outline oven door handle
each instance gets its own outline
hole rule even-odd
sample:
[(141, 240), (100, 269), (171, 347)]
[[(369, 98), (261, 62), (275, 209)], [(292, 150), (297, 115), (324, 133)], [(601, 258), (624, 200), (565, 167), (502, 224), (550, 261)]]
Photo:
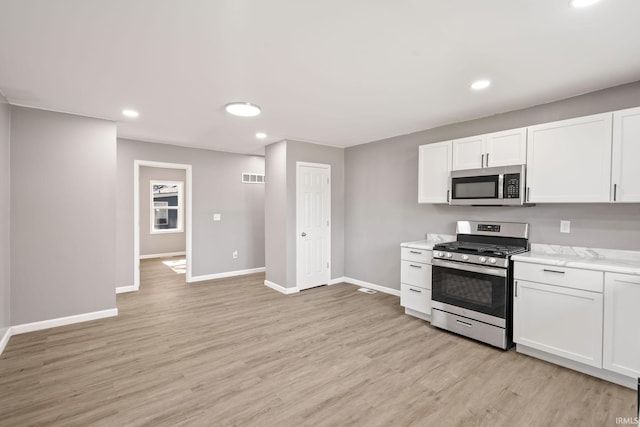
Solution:
[(507, 277), (507, 270), (505, 269), (482, 266), (470, 264), (463, 264), (463, 263), (447, 261), (435, 258), (432, 261), (432, 265), (435, 266), (478, 273), (501, 277)]

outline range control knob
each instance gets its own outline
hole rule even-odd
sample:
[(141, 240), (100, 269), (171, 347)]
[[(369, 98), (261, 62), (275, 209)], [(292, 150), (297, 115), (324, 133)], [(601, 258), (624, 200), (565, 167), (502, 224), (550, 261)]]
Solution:
[(487, 259), (485, 258), (487, 257), (480, 257), (479, 260), (481, 263), (485, 263)]
[(467, 255), (462, 255), (462, 260), (466, 260), (465, 261), (469, 259), (469, 256)]
[(446, 256), (448, 258), (452, 258), (453, 254), (452, 256), (452, 253), (447, 253)]
[(490, 258), (489, 261), (491, 264), (495, 264), (496, 263), (496, 259), (494, 258)]
[(444, 255), (444, 253), (442, 252), (438, 252), (437, 255), (439, 257), (443, 257)]

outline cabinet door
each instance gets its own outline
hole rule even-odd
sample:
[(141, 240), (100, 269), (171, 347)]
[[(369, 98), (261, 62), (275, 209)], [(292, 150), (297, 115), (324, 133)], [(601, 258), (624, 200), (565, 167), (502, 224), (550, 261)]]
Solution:
[(451, 165), (451, 141), (423, 145), (419, 147), (418, 203), (449, 203), (449, 176)]
[(486, 136), (486, 149), (485, 166), (490, 167), (506, 166), (526, 163), (526, 159), (527, 135), (526, 128), (520, 128), (511, 130), (493, 133)]
[(640, 202), (640, 107), (626, 110), (615, 112), (613, 122), (613, 148), (612, 171), (612, 200), (618, 202)]
[(599, 368), (602, 366), (603, 294), (518, 280), (514, 297), (514, 342), (552, 354)]
[(453, 150), (453, 155), (452, 170), (458, 170), (480, 168), (484, 167), (485, 151), (485, 135), (478, 136), (475, 136), (453, 140), (452, 144)]
[(636, 276), (611, 273), (605, 273), (604, 315), (603, 368), (631, 377), (636, 378), (640, 377), (640, 334), (638, 330), (640, 323), (640, 276)]
[(610, 196), (611, 156), (612, 140), (612, 112), (591, 116), (528, 127), (527, 158), (527, 182), (529, 202), (552, 202), (561, 203), (574, 202), (609, 202)]

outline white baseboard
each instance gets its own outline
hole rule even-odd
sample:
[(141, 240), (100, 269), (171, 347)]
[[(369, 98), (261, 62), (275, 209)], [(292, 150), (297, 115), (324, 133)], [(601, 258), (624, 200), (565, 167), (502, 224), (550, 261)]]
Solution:
[(287, 295), (299, 292), (299, 290), (297, 287), (287, 288), (273, 282), (266, 280), (264, 282), (265, 286), (266, 286), (279, 292), (283, 294)]
[(143, 259), (162, 258), (178, 256), (182, 256), (186, 255), (186, 254), (185, 250), (181, 252), (175, 252), (156, 254), (141, 255), (140, 254), (139, 259)]
[(4, 332), (0, 338), (0, 355), (3, 352), (12, 334), (12, 329), (11, 327), (7, 327)]
[(237, 276), (250, 274), (262, 272), (265, 272), (265, 267), (241, 270), (219, 273), (212, 274), (199, 276), (194, 276), (187, 280), (188, 283), (204, 281), (217, 279)]
[(589, 375), (630, 388), (635, 390), (637, 386), (637, 379), (635, 378), (627, 377), (617, 373), (594, 367), (560, 357), (526, 346), (516, 344), (516, 352), (524, 354), (536, 358), (570, 369)]
[(53, 319), (18, 325), (11, 327), (11, 336), (55, 327), (95, 320), (118, 315), (118, 309), (116, 308), (93, 312), (70, 316)]
[(383, 286), (378, 285), (360, 280), (348, 277), (344, 277), (339, 280), (347, 283), (375, 290), (384, 293), (392, 295), (399, 297), (400, 295), (400, 290), (390, 288)]
[(138, 291), (140, 289), (132, 285), (128, 286), (116, 287), (116, 294), (132, 292)]
[(343, 276), (344, 277), (340, 277), (332, 279), (329, 281), (328, 285), (332, 285), (342, 283), (347, 282), (347, 278)]

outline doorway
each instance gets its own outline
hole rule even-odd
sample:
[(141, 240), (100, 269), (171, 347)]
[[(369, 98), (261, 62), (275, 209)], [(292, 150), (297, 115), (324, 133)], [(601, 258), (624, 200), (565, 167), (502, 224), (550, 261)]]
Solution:
[[(140, 288), (140, 259), (165, 256), (184, 255), (186, 259), (184, 267), (185, 273), (185, 281), (190, 282), (192, 275), (192, 233), (191, 229), (192, 219), (192, 165), (136, 160), (134, 166), (134, 292)], [(168, 171), (171, 175), (167, 175), (167, 179), (152, 179), (148, 168), (160, 168)], [(184, 250), (167, 250), (173, 246), (183, 238)], [(182, 176), (185, 180), (177, 179)], [(159, 174), (155, 177), (162, 178)]]
[(331, 166), (326, 164), (296, 162), (296, 279), (298, 290), (329, 284), (331, 275)]

